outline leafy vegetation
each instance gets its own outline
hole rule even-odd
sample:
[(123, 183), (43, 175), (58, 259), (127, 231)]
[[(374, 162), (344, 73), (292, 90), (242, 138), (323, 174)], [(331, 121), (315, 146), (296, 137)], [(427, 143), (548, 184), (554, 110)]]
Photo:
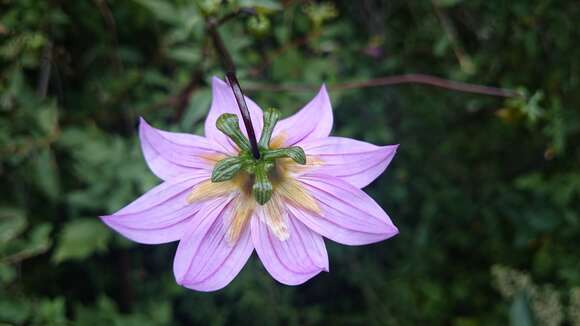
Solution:
[[(580, 6), (573, 1), (529, 0), (338, 1), (200, 0), (60, 1), (0, 0), (0, 271), (0, 324), (45, 325), (291, 324), (438, 325), (580, 325), (580, 257), (577, 251), (580, 234), (580, 49), (574, 41), (580, 39)], [(219, 29), (237, 65), (241, 86), (263, 107), (277, 107), (286, 115), (293, 113), (315, 93), (308, 87), (327, 82), (335, 111), (335, 134), (382, 144), (401, 143), (398, 154), (386, 173), (367, 188), (400, 228), (400, 235), (386, 242), (363, 247), (345, 247), (328, 242), (332, 270), (297, 288), (276, 284), (254, 257), (227, 289), (214, 293), (196, 293), (179, 287), (173, 280), (172, 259), (176, 244), (146, 246), (130, 243), (100, 224), (97, 216), (112, 213), (159, 182), (147, 169), (140, 152), (136, 128), (140, 115), (159, 128), (199, 134), (211, 99), (210, 76), (223, 74), (205, 31), (205, 16), (220, 17), (241, 8), (254, 8), (253, 15), (240, 14)], [(408, 73), (424, 73), (464, 82), (515, 89), (524, 96), (503, 98), (463, 93), (417, 85), (397, 85), (348, 89), (342, 83)], [(287, 91), (273, 92), (281, 84)]]

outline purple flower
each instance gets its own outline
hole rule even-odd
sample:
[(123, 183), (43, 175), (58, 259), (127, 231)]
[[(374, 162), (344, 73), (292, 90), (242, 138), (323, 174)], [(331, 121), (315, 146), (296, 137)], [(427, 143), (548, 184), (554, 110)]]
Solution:
[(396, 153), (397, 145), (379, 146), (347, 138), (329, 136), (333, 122), (331, 104), (325, 87), (299, 112), (277, 123), (277, 117), (272, 110), (262, 111), (251, 99), (246, 99), (257, 135), (266, 134), (259, 139), (265, 162), (263, 166), (247, 156), (245, 133), (237, 138), (237, 104), (229, 86), (215, 77), (212, 84), (213, 100), (205, 125), (205, 137), (155, 129), (142, 119), (139, 128), (142, 150), (149, 167), (163, 182), (114, 214), (101, 217), (105, 223), (126, 237), (139, 243), (152, 244), (180, 241), (174, 261), (174, 276), (180, 285), (199, 291), (213, 291), (225, 287), (240, 271), (255, 249), (266, 270), (279, 282), (289, 285), (300, 285), (320, 272), (329, 270), (328, 257), (323, 237), (347, 245), (361, 245), (377, 242), (394, 236), (398, 231), (382, 208), (361, 190), (384, 171)]

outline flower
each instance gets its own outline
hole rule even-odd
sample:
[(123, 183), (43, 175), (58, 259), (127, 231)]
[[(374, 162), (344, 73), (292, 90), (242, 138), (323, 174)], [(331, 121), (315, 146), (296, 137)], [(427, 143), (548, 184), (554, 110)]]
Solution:
[(205, 137), (157, 130), (141, 119), (139, 130), (142, 150), (148, 166), (163, 182), (114, 214), (100, 217), (106, 224), (127, 238), (143, 244), (158, 244), (180, 240), (174, 260), (174, 274), (178, 284), (199, 291), (213, 291), (225, 287), (241, 270), (255, 249), (266, 270), (279, 282), (289, 285), (301, 284), (321, 272), (329, 270), (328, 257), (323, 237), (347, 245), (361, 245), (377, 242), (394, 236), (398, 231), (382, 208), (361, 190), (384, 171), (396, 153), (397, 145), (379, 146), (347, 138), (329, 136), (333, 122), (331, 104), (325, 87), (299, 112), (277, 123), (276, 111), (269, 109), (264, 112), (250, 99), (246, 99), (256, 133), (260, 139), (261, 160), (257, 161), (250, 156), (245, 132), (238, 129), (237, 106), (233, 93), (227, 84), (215, 77), (212, 82), (213, 101), (205, 124)]

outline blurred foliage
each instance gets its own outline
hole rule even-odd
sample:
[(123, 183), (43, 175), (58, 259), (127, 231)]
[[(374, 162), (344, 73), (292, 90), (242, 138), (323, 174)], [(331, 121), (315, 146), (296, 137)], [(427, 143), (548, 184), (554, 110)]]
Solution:
[[(513, 300), (510, 312), (510, 320), (512, 325), (533, 325), (535, 320), (539, 325), (554, 326), (561, 325), (566, 311), (570, 313), (570, 321), (575, 320), (572, 312), (580, 308), (576, 304), (573, 299), (569, 301), (570, 305), (569, 309), (565, 309), (561, 301), (562, 294), (556, 291), (551, 284), (540, 287), (532, 282), (530, 275), (523, 272), (511, 269), (504, 266), (493, 266), (492, 271), (498, 290), (505, 298)], [(572, 290), (577, 291), (578, 287)]]
[[(283, 324), (450, 325), (542, 324), (536, 305), (537, 298), (561, 298), (561, 317), (555, 324), (580, 325), (580, 257), (577, 252), (580, 235), (580, 49), (574, 41), (580, 39), (580, 6), (574, 1), (535, 0), (339, 1), (199, 0), (62, 1), (0, 0), (0, 320), (0, 324), (51, 325)], [(211, 99), (210, 76), (222, 73), (204, 33), (204, 15), (220, 16), (250, 6), (258, 16), (241, 15), (219, 29), (237, 64), (242, 85), (255, 84), (247, 92), (263, 107), (276, 106), (290, 115), (312, 96), (313, 92), (265, 92), (260, 85), (329, 83), (335, 111), (335, 135), (353, 137), (379, 144), (402, 143), (399, 152), (388, 171), (367, 190), (390, 214), (402, 233), (394, 239), (376, 245), (354, 248), (327, 243), (331, 259), (331, 270), (300, 287), (277, 285), (254, 257), (229, 287), (216, 293), (197, 293), (180, 288), (174, 283), (171, 266), (175, 243), (156, 247), (131, 244), (100, 224), (96, 216), (112, 213), (159, 182), (147, 169), (140, 153), (136, 132), (137, 116), (144, 116), (157, 127), (199, 134)], [(426, 73), (467, 82), (517, 89), (525, 96), (506, 100), (419, 86), (397, 86), (333, 91), (334, 83), (412, 72)], [(538, 284), (549, 284), (550, 292), (521, 290), (509, 296), (494, 287), (498, 276), (489, 272), (496, 265), (521, 272)]]

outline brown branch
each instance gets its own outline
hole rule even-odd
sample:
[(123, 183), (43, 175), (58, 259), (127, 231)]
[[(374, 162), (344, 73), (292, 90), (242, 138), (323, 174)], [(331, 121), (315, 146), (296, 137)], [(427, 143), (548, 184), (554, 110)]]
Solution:
[(470, 58), (461, 44), (458, 38), (456, 30), (453, 24), (449, 18), (446, 14), (438, 5), (436, 0), (431, 0), (432, 5), (436, 15), (442, 26), (445, 33), (451, 44), (454, 53), (463, 71), (467, 72), (471, 72), (473, 69), (473, 64)]
[(21, 143), (15, 144), (13, 143), (3, 148), (0, 148), (0, 155), (3, 156), (5, 155), (24, 156), (42, 149), (50, 147), (54, 143), (59, 140), (61, 135), (61, 131), (57, 123), (51, 132), (47, 135), (42, 138), (36, 139), (32, 138), (32, 137)]
[(203, 81), (204, 70), (200, 69), (196, 69), (192, 74), (189, 82), (179, 94), (173, 99), (174, 103), (173, 104), (175, 108), (175, 114), (174, 116), (176, 121), (181, 119), (189, 103), (191, 96), (194, 92), (200, 85)]
[(111, 37), (111, 43), (114, 52), (112, 56), (113, 65), (117, 72), (122, 71), (122, 62), (119, 56), (118, 51), (118, 46), (117, 27), (116, 22), (112, 13), (106, 1), (107, 0), (94, 0), (94, 1), (98, 8), (105, 21), (108, 30)]
[[(365, 81), (345, 82), (327, 86), (332, 90), (343, 90), (356, 89), (403, 84), (422, 84), (450, 90), (460, 92), (502, 97), (518, 97), (524, 95), (513, 90), (454, 81), (430, 75), (422, 74), (404, 74), (377, 78)], [(281, 92), (285, 91), (294, 92), (310, 91), (319, 89), (319, 85), (306, 85), (302, 84), (296, 85), (274, 85), (254, 83), (248, 83), (246, 89), (250, 91), (264, 91)]]

